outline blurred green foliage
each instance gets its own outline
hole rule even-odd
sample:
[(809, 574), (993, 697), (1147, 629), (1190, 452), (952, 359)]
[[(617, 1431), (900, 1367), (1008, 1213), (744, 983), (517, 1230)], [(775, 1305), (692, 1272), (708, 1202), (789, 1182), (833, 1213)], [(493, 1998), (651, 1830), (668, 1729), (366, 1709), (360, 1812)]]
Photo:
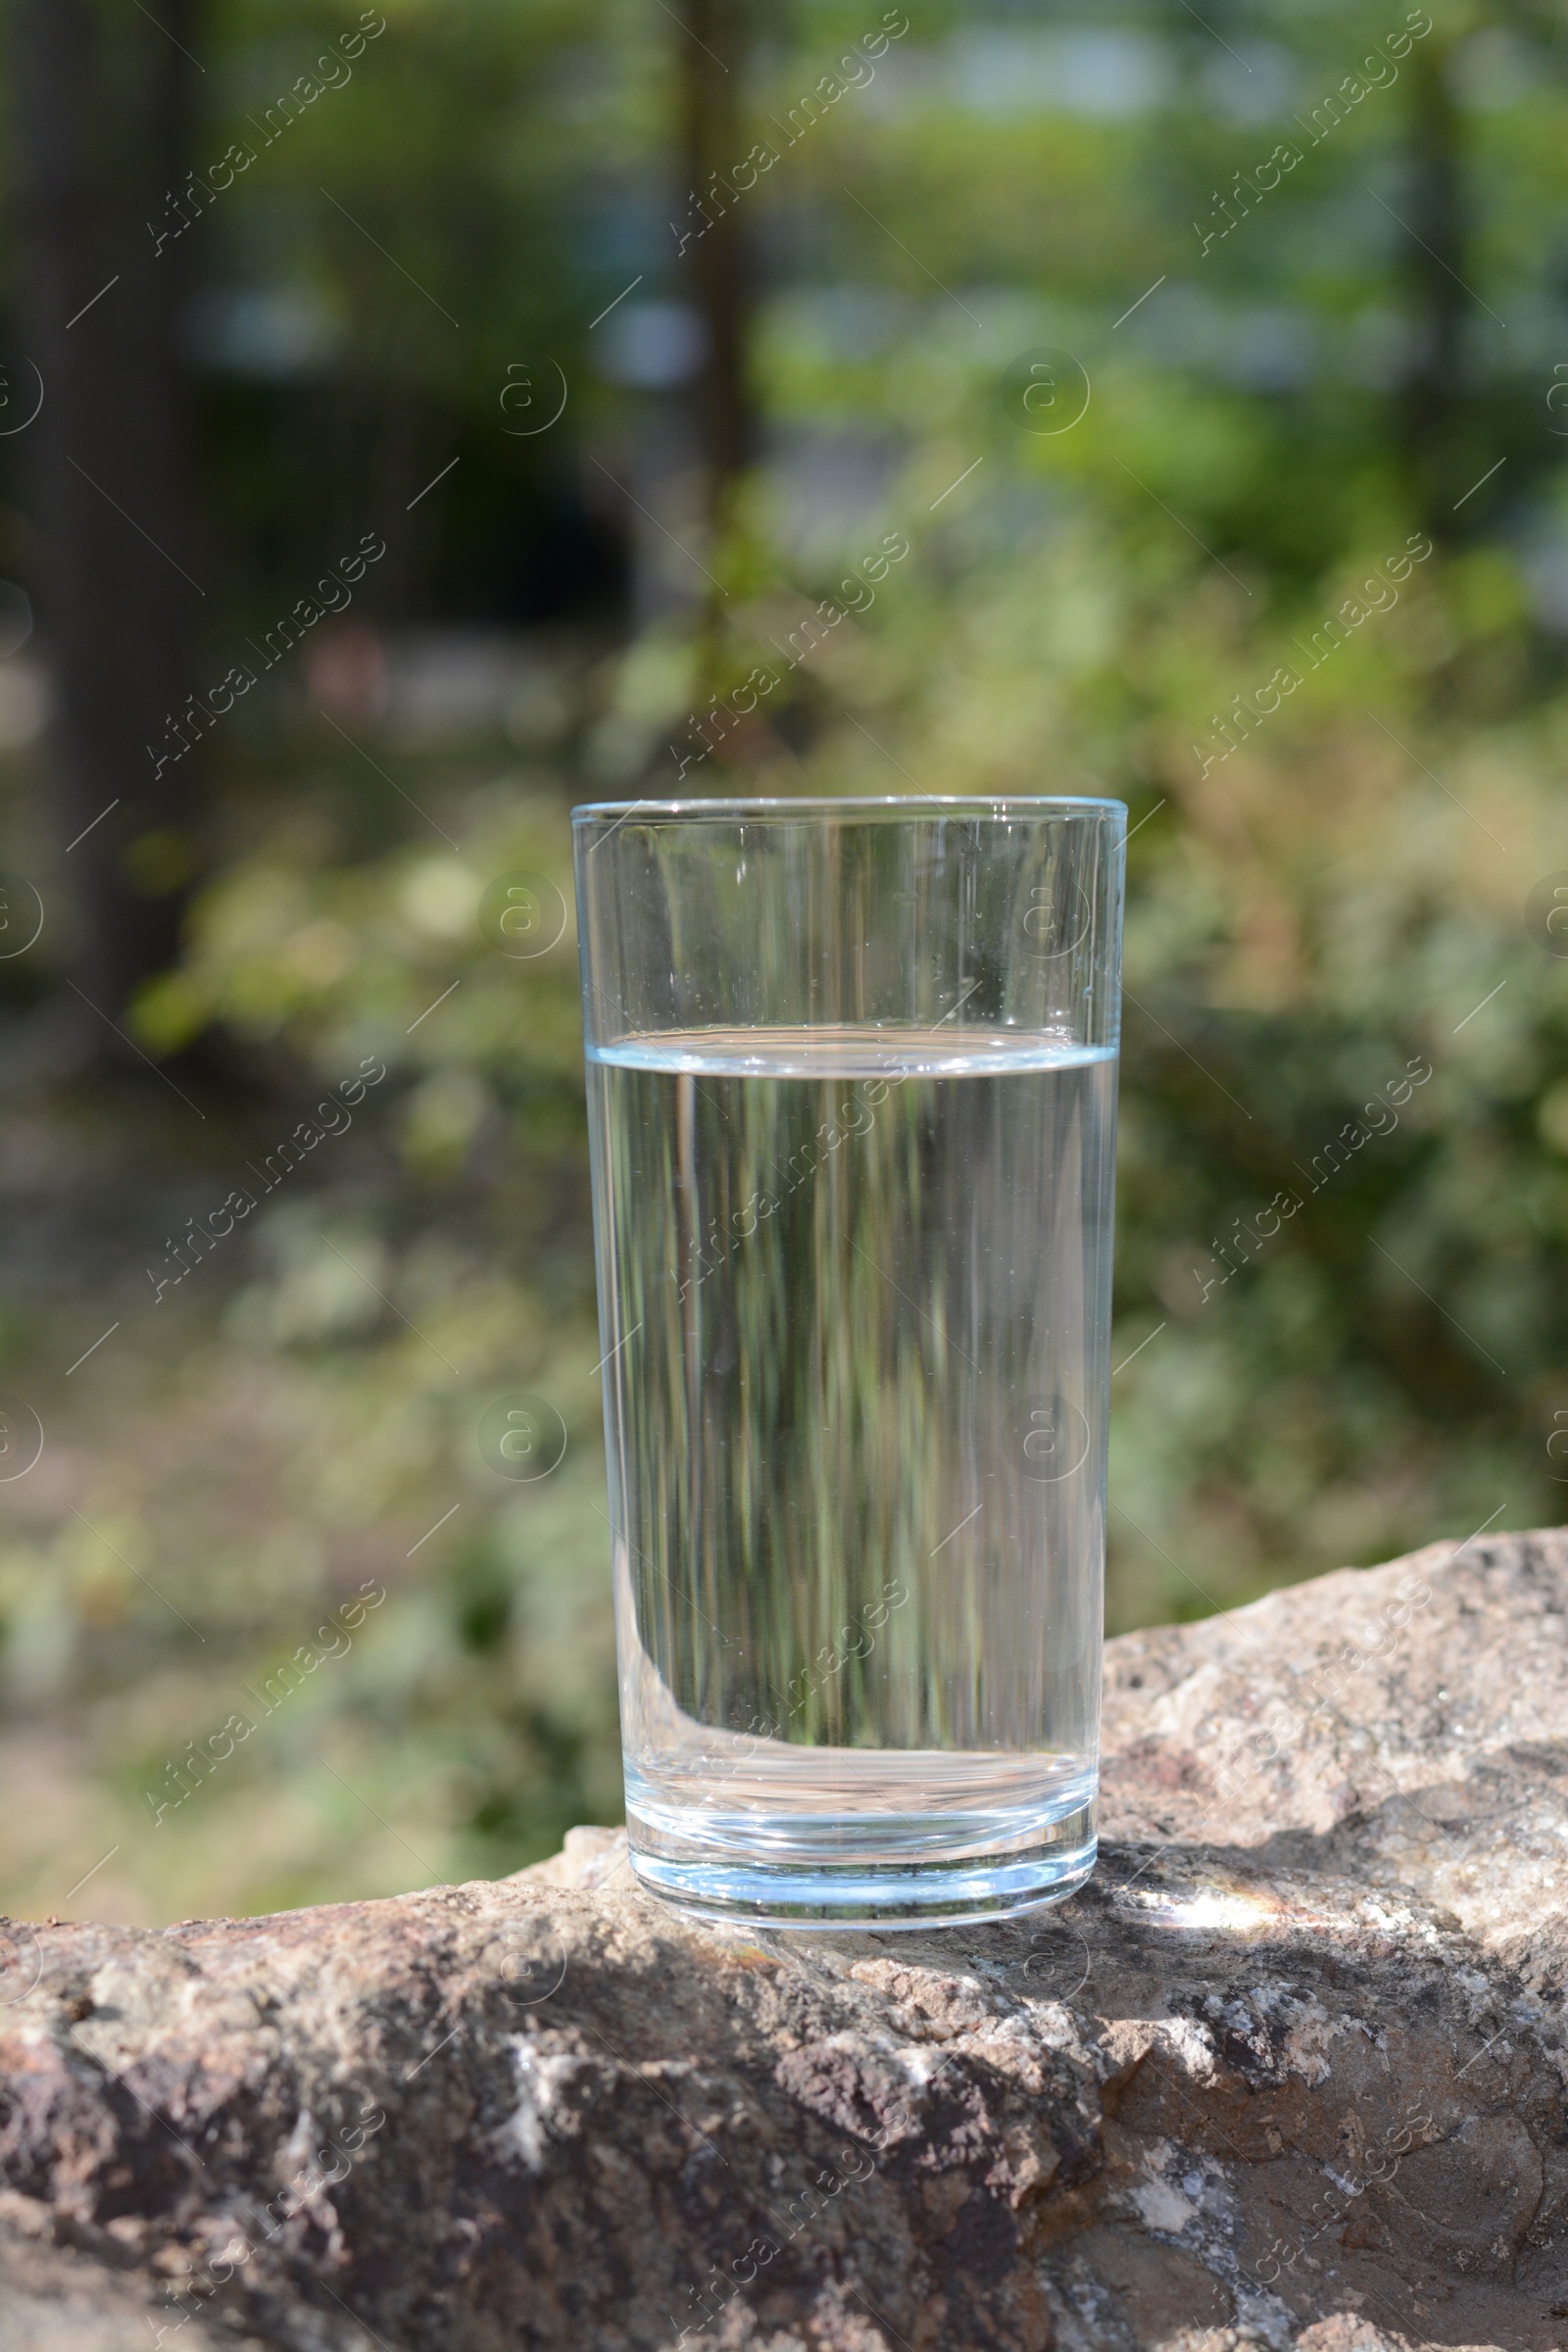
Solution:
[[(503, 955), (478, 908), (495, 876), (525, 871), (569, 899), (569, 803), (674, 791), (697, 714), (733, 691), (890, 531), (911, 552), (679, 786), (787, 793), (1107, 790), (1131, 808), (1110, 1538), (1112, 1628), (1235, 1605), (1275, 1584), (1477, 1528), (1555, 1520), (1568, 1398), (1568, 968), (1526, 925), (1531, 889), (1568, 863), (1560, 783), (1568, 741), (1568, 472), (1552, 388), (1568, 375), (1568, 171), (1560, 26), (1532, 8), (1436, 7), (1390, 79), (1311, 144), (1312, 112), (1405, 17), (1395, 5), (1227, 9), (911, 11), (911, 29), (741, 198), (754, 276), (751, 377), (764, 452), (711, 542), (672, 520), (676, 586), (622, 625), (593, 566), (629, 513), (605, 491), (679, 421), (682, 392), (629, 382), (590, 320), (634, 277), (640, 303), (689, 304), (671, 142), (675, 28), (660, 10), (387, 1), (388, 31), (212, 213), (203, 232), (210, 339), (205, 451), (231, 634), (265, 622), (347, 533), (385, 528), (393, 556), (362, 605), (393, 646), (412, 623), (531, 624), (506, 714), (418, 733), (371, 715), (335, 734), (291, 664), (215, 739), (207, 880), (182, 960), (138, 1004), (139, 1045), (187, 1078), (200, 1050), (241, 1074), (193, 1147), (178, 1103), (34, 1077), (3, 1158), (14, 1201), (58, 1194), (77, 1256), (18, 1293), (4, 1361), (53, 1432), (52, 1473), (13, 1487), (0, 1568), (14, 1785), (7, 1900), (40, 1908), (115, 1843), (86, 1902), (131, 1917), (294, 1901), (514, 1867), (618, 1804), (573, 927), (531, 960)], [(150, 1307), (142, 1264), (365, 1054), (388, 1079), (176, 1299)], [(389, 1592), (360, 1634), (156, 1828), (145, 1790), (366, 1578)], [(212, 10), (214, 153), (340, 20), (317, 6), (223, 0)], [(744, 109), (759, 139), (877, 18), (834, 5), (756, 26)], [(479, 1411), (511, 1387), (547, 1396), (568, 1424), (567, 1460), (538, 1487), (505, 1488), (474, 1447)], [(550, 434), (507, 438), (506, 368), (551, 356), (571, 391)], [(1065, 430), (1035, 431), (1017, 368), (1044, 349), (1089, 406)], [(233, 321), (295, 318), (304, 360), (241, 363)], [(27, 851), (36, 753), (14, 752), (8, 862)], [(1433, 550), (1386, 594), (1362, 586), (1423, 535)], [(119, 1314), (125, 1331), (66, 1387), (65, 1365)], [(1292, 140), (1301, 160), (1260, 192), (1255, 167)], [(422, 505), (405, 506), (456, 450), (463, 463)], [(1201, 245), (1239, 172), (1231, 233)], [(1268, 710), (1257, 694), (1283, 668), (1300, 682)], [(557, 560), (582, 592), (550, 605)], [(1442, 270), (1412, 226), (1450, 237)]]

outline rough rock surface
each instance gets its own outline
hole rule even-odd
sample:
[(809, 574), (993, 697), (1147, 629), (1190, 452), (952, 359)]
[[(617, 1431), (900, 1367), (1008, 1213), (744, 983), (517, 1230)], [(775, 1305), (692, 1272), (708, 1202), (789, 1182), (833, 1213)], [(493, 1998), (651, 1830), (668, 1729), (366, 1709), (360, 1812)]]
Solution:
[(710, 1932), (635, 1891), (613, 1833), (576, 1831), (564, 1855), (514, 1880), (264, 1919), (192, 1923), (162, 1933), (13, 1924), (0, 2005), (0, 2352), (285, 2346), (304, 2352), (628, 2352), (688, 2345), (936, 2352), (1271, 2347), (1273, 2352), (1568, 2345), (1568, 2154), (1562, 1991), (1568, 1969), (1568, 1532), (1484, 1538), (1284, 1592), (1224, 1619), (1124, 1638), (1108, 1649), (1104, 1855), (1092, 1886), (1069, 1905), (1005, 1927), (867, 1937)]

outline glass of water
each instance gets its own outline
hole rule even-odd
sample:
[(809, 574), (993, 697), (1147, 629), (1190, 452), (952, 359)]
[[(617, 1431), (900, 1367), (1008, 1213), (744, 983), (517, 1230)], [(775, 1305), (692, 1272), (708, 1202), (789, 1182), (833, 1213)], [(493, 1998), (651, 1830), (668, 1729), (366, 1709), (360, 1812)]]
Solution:
[(631, 1858), (641, 1882), (691, 1910), (761, 1923), (892, 1928), (1004, 1916), (1064, 1897), (1095, 1860), (1124, 807), (1106, 799), (1010, 798), (706, 801), (591, 806), (574, 814), (623, 1750)]

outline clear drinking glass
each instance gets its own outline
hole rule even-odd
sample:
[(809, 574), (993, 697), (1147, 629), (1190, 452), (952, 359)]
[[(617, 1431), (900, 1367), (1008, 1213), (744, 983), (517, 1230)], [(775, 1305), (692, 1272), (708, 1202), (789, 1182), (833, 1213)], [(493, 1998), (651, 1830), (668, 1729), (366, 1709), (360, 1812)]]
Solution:
[(1003, 1916), (1062, 1897), (1087, 1877), (1095, 1856), (1124, 807), (1107, 799), (1014, 798), (648, 803), (587, 807), (574, 814), (627, 1820), (634, 1867), (643, 1883), (690, 1909), (760, 1923), (891, 1927)]

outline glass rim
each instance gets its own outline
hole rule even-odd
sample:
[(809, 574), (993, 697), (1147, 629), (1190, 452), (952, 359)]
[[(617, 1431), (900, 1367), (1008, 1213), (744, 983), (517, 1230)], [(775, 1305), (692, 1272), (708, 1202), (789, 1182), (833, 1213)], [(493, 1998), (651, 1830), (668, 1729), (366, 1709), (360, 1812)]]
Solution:
[(824, 796), (611, 801), (576, 805), (570, 811), (573, 826), (612, 819), (618, 823), (641, 813), (655, 819), (693, 822), (774, 821), (838, 814), (891, 818), (960, 814), (976, 820), (1004, 821), (1011, 816), (1043, 816), (1054, 813), (1128, 813), (1127, 803), (1108, 796), (994, 794), (988, 795)]

